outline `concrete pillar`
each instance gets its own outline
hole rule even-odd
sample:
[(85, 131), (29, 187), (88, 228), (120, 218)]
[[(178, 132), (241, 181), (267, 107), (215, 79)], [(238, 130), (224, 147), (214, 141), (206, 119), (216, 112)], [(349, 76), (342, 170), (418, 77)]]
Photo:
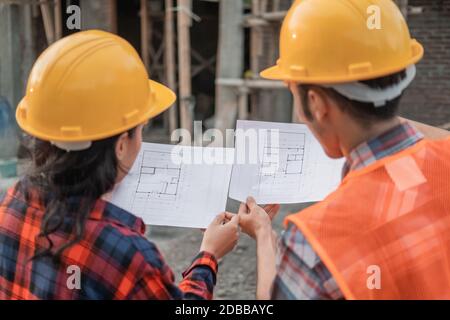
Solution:
[[(228, 0), (226, 1), (220, 1), (219, 40), (217, 71), (217, 79), (237, 79), (242, 77), (244, 66), (244, 31), (242, 26), (244, 9), (242, 0)], [(235, 88), (226, 86), (216, 85), (216, 99), (215, 122), (215, 127), (223, 131), (228, 128), (234, 128), (237, 116), (238, 95)]]
[(0, 94), (6, 98), (14, 109), (25, 93), (26, 82), (33, 63), (35, 59), (33, 30), (31, 16), (31, 5), (16, 5), (0, 4)]
[(116, 0), (80, 0), (81, 16), (81, 24), (83, 30), (92, 29), (99, 29), (115, 33), (117, 33)]
[(32, 16), (31, 5), (27, 4), (20, 5), (12, 4), (0, 4), (0, 96), (4, 97), (8, 103), (2, 102), (2, 108), (9, 108), (13, 109), (8, 112), (11, 116), (5, 117), (5, 110), (3, 110), (3, 117), (0, 140), (0, 157), (5, 159), (12, 158), (16, 155), (18, 144), (18, 136), (13, 133), (16, 127), (14, 118), (15, 108), (24, 95), (28, 76), (35, 58), (33, 37)]
[(17, 22), (20, 20), (20, 10), (18, 5), (12, 5), (0, 4), (0, 31), (2, 35), (0, 38), (0, 95), (4, 96), (12, 106), (16, 106), (22, 94), (20, 50), (20, 32), (21, 24)]

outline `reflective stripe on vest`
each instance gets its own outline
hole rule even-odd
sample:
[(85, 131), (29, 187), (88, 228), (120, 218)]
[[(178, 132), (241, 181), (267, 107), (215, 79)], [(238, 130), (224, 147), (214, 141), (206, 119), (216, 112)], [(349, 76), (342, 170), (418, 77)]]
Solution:
[(296, 214), (287, 217), (285, 223), (293, 222), (303, 233), (332, 274), (344, 295), (348, 299), (450, 299), (450, 139), (438, 141), (421, 141), (414, 146), (392, 156), (384, 158), (365, 168), (349, 173), (336, 191), (331, 194), (324, 200)]

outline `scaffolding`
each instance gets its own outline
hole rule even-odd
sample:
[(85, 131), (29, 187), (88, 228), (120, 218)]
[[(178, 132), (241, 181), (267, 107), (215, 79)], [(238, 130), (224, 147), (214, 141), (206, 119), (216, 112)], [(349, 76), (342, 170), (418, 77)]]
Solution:
[[(235, 23), (227, 23), (226, 27), (220, 28), (219, 45), (219, 57), (216, 84), (216, 127), (222, 129), (233, 127), (236, 119), (249, 119), (256, 118), (265, 120), (286, 121), (292, 121), (292, 101), (283, 82), (260, 79), (259, 72), (263, 69), (274, 64), (279, 54), (278, 50), (279, 34), (281, 23), (293, 1), (289, 0), (252, 0), (250, 4), (250, 14), (244, 14), (241, 0), (221, 1), (221, 20), (232, 21), (239, 19), (239, 27), (236, 32)], [(250, 65), (249, 70), (243, 71), (242, 62), (244, 58), (244, 44), (238, 47), (235, 45), (243, 42), (245, 28), (249, 29), (250, 35), (249, 57)], [(227, 66), (225, 71), (220, 69), (225, 63)], [(235, 70), (233, 75), (229, 74), (231, 70)]]
[[(204, 70), (215, 72), (216, 55), (205, 57), (191, 47), (190, 30), (193, 19), (200, 19), (192, 11), (192, 0), (139, 0), (140, 12), (139, 10), (141, 47), (140, 55), (148, 71), (152, 78), (162, 82), (178, 93), (178, 106), (173, 106), (164, 116), (164, 126), (166, 132), (171, 132), (179, 127), (192, 131), (195, 100), (192, 96), (191, 79)], [(33, 26), (32, 19), (41, 19), (47, 45), (51, 45), (63, 36), (63, 6), (70, 2), (59, 0), (0, 0), (0, 5), (4, 6), (8, 12), (9, 20), (3, 19), (8, 26), (10, 38), (6, 37), (8, 42), (4, 47), (9, 49), (9, 54), (3, 58), (13, 60), (19, 56), (26, 57), (26, 63), (22, 67), (19, 84), (12, 80), (17, 88), (13, 97), (8, 99), (15, 106), (25, 86), (26, 78), (37, 55), (34, 44), (36, 32)], [(90, 0), (80, 0), (82, 29), (101, 29), (114, 33), (118, 33), (117, 8), (119, 0), (94, 1)], [(11, 38), (18, 34), (22, 34), (20, 42), (16, 48), (12, 45), (18, 40)], [(25, 27), (14, 26), (18, 17)], [(8, 83), (17, 76), (12, 75), (3, 82)], [(8, 65), (19, 65), (19, 63), (4, 63)], [(12, 69), (11, 73), (18, 72)], [(17, 54), (24, 51), (25, 54)]]
[[(139, 0), (140, 37), (141, 57), (151, 77), (164, 83), (178, 94), (178, 105), (171, 108), (164, 115), (164, 130), (169, 133), (179, 127), (192, 131), (195, 102), (192, 93), (192, 78), (204, 70), (215, 74), (216, 95), (215, 112), (212, 126), (223, 130), (234, 127), (236, 119), (257, 119), (277, 121), (294, 121), (291, 98), (283, 82), (264, 80), (259, 77), (260, 71), (274, 64), (279, 55), (278, 46), (281, 23), (294, 0), (223, 0), (219, 1), (219, 34), (217, 55), (205, 57), (191, 47), (191, 28), (193, 21), (200, 19), (192, 11), (192, 0)], [(37, 32), (33, 29), (32, 18), (41, 18), (47, 46), (63, 37), (63, 7), (71, 1), (55, 0), (0, 0), (1, 5), (10, 7), (1, 22), (6, 25), (7, 33), (4, 38), (3, 67), (2, 71), (4, 90), (13, 93), (9, 99), (12, 105), (16, 105), (25, 85), (26, 79), (36, 55), (33, 35)], [(117, 33), (118, 29), (118, 0), (79, 0), (83, 24), (83, 29), (98, 28)], [(413, 14), (420, 14), (423, 9), (407, 5), (409, 0), (396, 0), (405, 16)], [(249, 45), (246, 47), (246, 34), (249, 34)], [(22, 65), (19, 71), (12, 69), (16, 65)], [(16, 34), (21, 34), (20, 40), (13, 39)], [(246, 59), (249, 63), (248, 70), (244, 69)]]

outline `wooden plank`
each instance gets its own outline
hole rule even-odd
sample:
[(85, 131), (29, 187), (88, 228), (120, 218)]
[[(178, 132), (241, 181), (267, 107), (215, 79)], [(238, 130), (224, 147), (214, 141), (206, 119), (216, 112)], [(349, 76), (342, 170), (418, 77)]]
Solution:
[(261, 14), (263, 14), (267, 12), (268, 6), (268, 1), (266, 0), (260, 0), (259, 6), (260, 4), (260, 10)]
[(238, 119), (243, 120), (247, 120), (248, 118), (248, 105), (249, 89), (245, 87), (241, 87), (239, 91), (238, 111)]
[(61, 0), (55, 0), (54, 10), (55, 28), (55, 40), (61, 39), (63, 34), (62, 14), (62, 7)]
[(265, 12), (260, 16), (264, 19), (268, 21), (281, 21), (283, 20), (287, 13), (287, 11), (275, 11), (273, 12)]
[(253, 15), (256, 16), (260, 16), (261, 14), (260, 0), (252, 0), (251, 3), (251, 10)]
[(179, 92), (180, 102), (179, 100), (180, 109), (181, 127), (192, 133), (193, 121), (193, 108), (191, 86), (191, 63), (190, 40), (190, 34), (191, 18), (188, 13), (191, 9), (191, 0), (178, 0), (177, 5), (178, 9), (177, 13), (178, 27), (178, 62), (179, 84)]
[(29, 75), (36, 58), (36, 54), (35, 43), (36, 42), (34, 28), (35, 30), (35, 26), (33, 22), (33, 12), (31, 4), (25, 4), (21, 9), (23, 13), (23, 22), (22, 24), (23, 36), (21, 48), (22, 56), (20, 65), (21, 71), (21, 85), (22, 89), (21, 93), (25, 92), (26, 87)]
[[(196, 59), (201, 63), (196, 64), (192, 66), (191, 77), (193, 78), (204, 70), (206, 70), (212, 73), (213, 75), (215, 72), (214, 65), (216, 61), (216, 57), (215, 55), (207, 59), (207, 60), (200, 56), (199, 55), (199, 59)], [(193, 55), (194, 51), (192, 51)]]
[(149, 58), (149, 29), (148, 4), (147, 0), (141, 0), (140, 3), (140, 13), (141, 41), (141, 56), (145, 66), (149, 72), (150, 61)]
[[(258, 73), (260, 70), (260, 65), (259, 61), (260, 57), (260, 53), (262, 45), (262, 37), (261, 30), (264, 26), (255, 26), (257, 25), (251, 27), (250, 34), (250, 67), (251, 73), (254, 78), (258, 77)], [(261, 16), (260, 4), (260, 0), (252, 0), (251, 4), (251, 14), (253, 17), (257, 17), (263, 20)], [(251, 96), (251, 112), (252, 116), (256, 116), (258, 105), (258, 94), (253, 92)]]
[[(219, 34), (217, 64), (217, 70), (216, 75), (217, 79), (236, 79), (242, 76), (244, 69), (244, 31), (242, 27), (244, 7), (243, 1), (239, 0), (227, 0), (225, 1), (220, 1)], [(223, 131), (228, 128), (233, 128), (238, 114), (236, 88), (223, 85), (219, 82), (216, 82), (216, 99), (215, 122), (215, 127)]]
[(279, 11), (269, 12), (258, 14), (256, 14), (256, 10), (254, 14), (248, 14), (244, 16), (244, 25), (247, 27), (251, 27), (266, 26), (270, 25), (271, 22), (280, 22), (283, 20), (287, 13), (287, 11)]
[(424, 7), (418, 6), (409, 6), (408, 9), (408, 16), (417, 15), (423, 14), (424, 10)]
[(243, 26), (246, 27), (252, 28), (253, 27), (268, 26), (269, 24), (269, 22), (268, 21), (263, 19), (260, 17), (255, 17), (252, 15), (247, 15), (244, 20), (243, 22)]
[(272, 11), (279, 11), (280, 9), (280, 0), (273, 0), (273, 6), (272, 10), (273, 9)]
[[(165, 0), (165, 17), (164, 38), (165, 48), (164, 55), (165, 67), (165, 71), (166, 81), (169, 88), (176, 92), (176, 72), (175, 41), (174, 34), (175, 36), (174, 23), (173, 0)], [(177, 105), (175, 104), (168, 110), (168, 125), (169, 133), (171, 133), (178, 128), (178, 120)]]
[(268, 80), (258, 79), (252, 79), (230, 78), (216, 78), (216, 84), (221, 86), (232, 87), (244, 87), (254, 89), (288, 89), (285, 83), (281, 81)]
[(45, 33), (48, 45), (52, 44), (55, 40), (55, 33), (52, 14), (50, 7), (48, 2), (41, 2), (40, 5), (41, 12), (43, 20)]
[(110, 26), (110, 31), (117, 34), (118, 32), (117, 12), (117, 0), (109, 0), (108, 13), (109, 13), (108, 18), (108, 19)]

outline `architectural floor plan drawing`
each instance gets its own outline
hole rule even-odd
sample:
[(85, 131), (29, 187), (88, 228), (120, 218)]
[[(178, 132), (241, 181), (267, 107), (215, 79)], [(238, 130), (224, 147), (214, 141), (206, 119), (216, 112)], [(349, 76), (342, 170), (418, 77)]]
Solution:
[[(225, 210), (229, 182), (231, 174), (232, 164), (196, 164), (179, 162), (173, 157), (176, 146), (159, 144), (143, 143), (142, 149), (133, 167), (126, 177), (114, 190), (111, 202), (120, 207), (142, 218), (146, 224), (185, 227), (206, 228), (214, 217)], [(199, 158), (210, 148), (186, 147), (181, 147), (177, 154), (188, 152)], [(234, 149), (225, 149), (224, 157), (233, 157)]]
[(280, 178), (292, 174), (301, 174), (303, 168), (303, 164), (305, 153), (305, 134), (301, 133), (285, 132), (279, 132), (279, 143), (275, 146), (271, 145), (270, 142), (265, 144), (263, 148), (263, 153), (260, 166), (261, 166), (261, 176), (272, 176), (275, 178)]
[(319, 143), (305, 125), (250, 121), (238, 121), (235, 150), (236, 154), (248, 154), (247, 149), (251, 149), (245, 138), (239, 139), (239, 135), (250, 136), (249, 131), (257, 131), (258, 142), (253, 144), (258, 146), (257, 152), (259, 156), (256, 163), (236, 163), (233, 168), (229, 197), (243, 202), (249, 196), (254, 196), (259, 204), (276, 203), (296, 203), (318, 201), (322, 199), (337, 187), (339, 183), (343, 160), (334, 160), (327, 157)]
[(301, 175), (303, 171), (303, 167), (305, 152), (305, 146), (306, 138), (304, 133), (280, 131), (278, 134), (279, 140), (275, 146), (266, 141), (264, 145), (260, 164), (258, 181), (258, 192), (260, 196), (267, 194), (270, 196), (273, 192), (278, 192), (288, 188), (293, 188), (300, 189)]
[(171, 152), (144, 151), (142, 157), (138, 182), (136, 192), (137, 197), (150, 199), (151, 198), (172, 201), (176, 200), (178, 190), (181, 177), (181, 164), (171, 164)]

